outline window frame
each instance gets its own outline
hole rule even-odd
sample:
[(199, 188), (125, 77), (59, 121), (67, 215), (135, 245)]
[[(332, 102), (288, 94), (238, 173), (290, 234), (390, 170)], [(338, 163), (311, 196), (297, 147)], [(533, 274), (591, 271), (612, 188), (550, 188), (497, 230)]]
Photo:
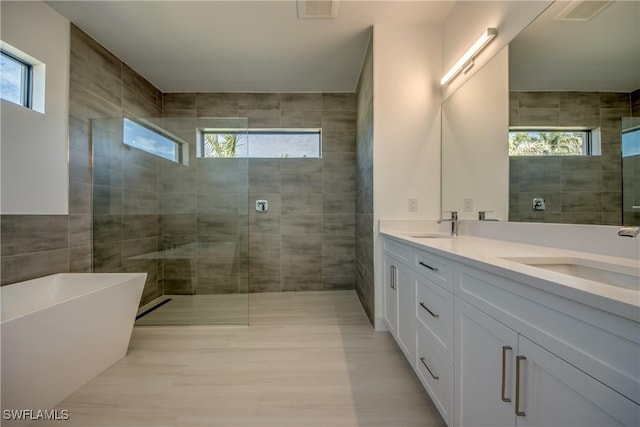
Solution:
[[(15, 105), (20, 105), (26, 108), (33, 109), (33, 64), (32, 64), (16, 55), (13, 54), (4, 49), (0, 48), (0, 55), (7, 58), (21, 66), (20, 103)], [(5, 98), (1, 98), (4, 100), (15, 104), (14, 102)]]
[[(170, 133), (146, 120), (126, 117), (123, 118), (122, 133), (122, 143), (127, 147), (137, 149), (165, 160), (180, 164), (186, 165), (188, 156), (187, 150), (188, 144)], [(138, 146), (129, 144), (125, 142), (124, 130), (126, 121), (145, 129), (175, 144), (176, 148), (176, 159), (171, 159), (163, 156), (151, 151), (142, 148)]]
[(508, 129), (508, 136), (509, 138), (512, 132), (551, 133), (574, 133), (578, 132), (583, 135), (582, 139), (583, 141), (581, 154), (529, 154), (521, 155), (508, 153), (509, 157), (541, 157), (560, 156), (565, 157), (588, 156), (595, 156), (600, 155), (599, 135), (599, 129), (586, 128), (582, 127), (556, 127), (514, 126), (510, 126)]
[[(322, 128), (316, 128), (207, 128), (199, 129), (198, 142), (198, 157), (203, 158), (231, 158), (264, 159), (278, 159), (282, 158), (295, 159), (322, 159)], [(254, 157), (249, 155), (249, 149), (247, 145), (247, 155), (246, 156), (226, 157), (205, 157), (205, 136), (211, 134), (228, 134), (247, 135), (247, 144), (252, 133), (261, 135), (270, 134), (274, 135), (281, 134), (302, 134), (317, 135), (318, 139), (318, 152), (317, 156), (311, 157), (274, 157)]]

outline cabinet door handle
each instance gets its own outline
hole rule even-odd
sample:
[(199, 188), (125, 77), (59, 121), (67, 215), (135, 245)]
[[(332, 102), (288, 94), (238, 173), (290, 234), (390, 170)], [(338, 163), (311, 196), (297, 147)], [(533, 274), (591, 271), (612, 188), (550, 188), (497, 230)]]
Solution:
[(391, 265), (390, 270), (391, 277), (390, 278), (390, 284), (391, 288), (395, 290), (396, 286), (396, 269), (395, 265)]
[(506, 379), (506, 352), (507, 350), (511, 351), (513, 347), (507, 346), (503, 346), (502, 349), (502, 370), (501, 393), (501, 400), (504, 402), (511, 402), (510, 398), (505, 397)]
[(422, 302), (421, 302), (418, 304), (432, 316), (432, 317), (437, 318), (439, 317), (439, 315), (434, 313)]
[(427, 268), (432, 271), (437, 272), (438, 270), (438, 268), (430, 266), (430, 265), (423, 263), (425, 262), (420, 261), (419, 264), (420, 265)]
[(526, 360), (526, 356), (516, 356), (516, 391), (515, 412), (516, 416), (525, 416), (525, 412), (520, 410), (520, 377), (521, 361)]
[(439, 376), (435, 376), (431, 370), (428, 366), (426, 362), (424, 357), (420, 357), (420, 360), (423, 365), (427, 370), (434, 380), (439, 380)]

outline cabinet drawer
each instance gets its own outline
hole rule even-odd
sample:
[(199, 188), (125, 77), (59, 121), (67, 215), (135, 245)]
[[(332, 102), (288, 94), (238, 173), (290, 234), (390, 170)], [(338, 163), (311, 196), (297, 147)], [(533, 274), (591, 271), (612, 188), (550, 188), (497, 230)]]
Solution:
[(425, 333), (430, 334), (450, 361), (452, 360), (453, 352), (453, 336), (454, 324), (453, 320), (454, 302), (454, 298), (452, 294), (429, 280), (419, 275), (414, 275), (415, 293), (416, 297), (415, 302), (415, 314), (418, 321), (418, 327), (423, 329)]
[(452, 279), (452, 266), (451, 262), (445, 259), (421, 250), (414, 250), (414, 269), (421, 274), (448, 290), (452, 292), (453, 288)]
[(417, 349), (415, 367), (421, 382), (427, 391), (433, 402), (447, 424), (452, 426), (453, 402), (453, 371), (452, 364), (447, 360), (445, 356), (437, 347), (429, 336), (419, 331), (416, 335), (417, 341)]
[(469, 267), (462, 267), (456, 274), (455, 294), (509, 327), (635, 402), (640, 404), (640, 337), (638, 323), (605, 312), (549, 293), (524, 284)]
[(409, 245), (405, 244), (402, 244), (388, 238), (384, 238), (383, 243), (384, 251), (393, 256), (399, 260), (407, 264), (407, 265), (411, 265), (412, 261), (412, 251)]

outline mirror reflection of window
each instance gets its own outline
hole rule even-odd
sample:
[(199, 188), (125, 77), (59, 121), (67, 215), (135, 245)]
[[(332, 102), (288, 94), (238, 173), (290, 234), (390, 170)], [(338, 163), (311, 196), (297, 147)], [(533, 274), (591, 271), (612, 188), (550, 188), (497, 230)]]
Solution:
[(600, 154), (598, 138), (596, 136), (597, 132), (590, 130), (528, 129), (511, 129), (509, 132), (509, 156), (588, 156)]

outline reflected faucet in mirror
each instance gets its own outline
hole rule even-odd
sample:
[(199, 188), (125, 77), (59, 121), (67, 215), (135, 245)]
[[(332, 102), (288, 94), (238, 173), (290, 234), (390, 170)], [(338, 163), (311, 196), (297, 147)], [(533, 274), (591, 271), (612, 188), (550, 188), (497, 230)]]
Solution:
[(498, 221), (498, 219), (496, 218), (487, 218), (485, 214), (490, 213), (494, 211), (479, 211), (478, 214), (478, 220), (481, 221)]
[[(640, 225), (640, 211), (632, 209), (640, 204), (640, 125), (626, 126), (626, 122), (640, 118), (640, 2), (615, 1), (584, 22), (570, 22), (554, 19), (568, 2), (556, 1), (448, 98), (442, 103), (442, 210), (460, 210), (463, 219), (471, 219), (463, 208), (463, 199), (468, 198), (490, 202), (497, 218), (520, 222), (615, 225)], [(510, 129), (519, 134), (531, 133), (538, 152), (530, 152), (526, 143), (518, 146), (518, 154), (509, 154), (511, 142), (508, 137)], [(546, 210), (532, 210), (532, 197), (546, 198)], [(625, 147), (632, 147), (628, 155)]]
[(451, 215), (451, 219), (440, 219), (436, 222), (439, 224), (443, 222), (451, 222), (451, 236), (458, 236), (459, 229), (458, 212), (456, 211), (450, 211)]

